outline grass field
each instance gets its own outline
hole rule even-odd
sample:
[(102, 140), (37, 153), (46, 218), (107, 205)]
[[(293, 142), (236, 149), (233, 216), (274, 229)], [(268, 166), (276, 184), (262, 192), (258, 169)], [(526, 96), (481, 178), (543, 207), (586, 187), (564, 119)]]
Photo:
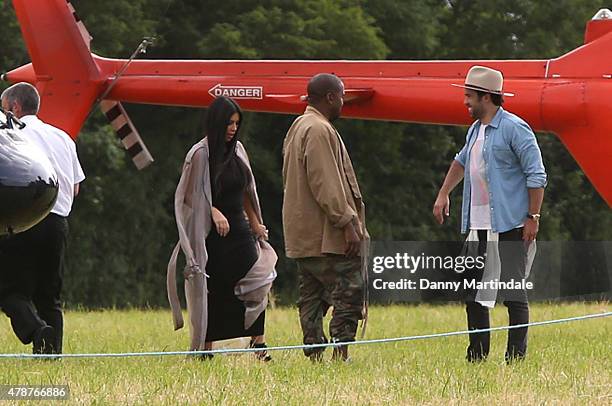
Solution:
[[(256, 361), (251, 354), (219, 356), (210, 361), (202, 362), (182, 356), (122, 359), (66, 359), (55, 361), (0, 359), (0, 384), (69, 384), (71, 393), (69, 403), (75, 404), (343, 404), (464, 404), (479, 402), (483, 404), (612, 404), (612, 317), (531, 328), (529, 339), (529, 352), (526, 361), (508, 366), (503, 361), (506, 332), (493, 333), (491, 355), (487, 362), (477, 365), (466, 364), (464, 358), (467, 336), (351, 347), (352, 362), (347, 364), (330, 362), (331, 351), (326, 351), (326, 362), (314, 365), (298, 351), (273, 352), (273, 363), (266, 364)], [(188, 330), (172, 331), (170, 312), (163, 310), (66, 312), (65, 353), (182, 350), (188, 347)], [(459, 305), (423, 306), (412, 307), (392, 306), (371, 308), (367, 338), (395, 337), (465, 329), (464, 310)], [(301, 340), (296, 308), (276, 308), (267, 312), (267, 340), (270, 345), (298, 344)], [(532, 305), (532, 321), (544, 320), (611, 311), (612, 305), (605, 303)], [(4, 353), (21, 353), (31, 351), (14, 337), (7, 319), (0, 319), (0, 346)], [(503, 306), (492, 311), (492, 326), (506, 325), (507, 315)]]

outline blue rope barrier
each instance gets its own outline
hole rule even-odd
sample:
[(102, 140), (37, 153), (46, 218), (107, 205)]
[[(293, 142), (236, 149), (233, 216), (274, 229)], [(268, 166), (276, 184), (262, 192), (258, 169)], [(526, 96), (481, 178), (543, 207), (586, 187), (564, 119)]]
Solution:
[[(601, 313), (551, 320), (541, 321), (509, 326), (494, 327), (486, 329), (478, 329), (410, 336), (352, 341), (353, 342), (335, 342), (318, 344), (298, 345), (277, 346), (265, 348), (268, 351), (297, 350), (331, 347), (335, 347), (343, 345), (359, 345), (389, 343), (465, 335), (476, 333), (493, 332), (528, 327), (556, 324), (589, 319), (608, 317), (612, 315), (612, 312)], [(212, 350), (190, 351), (148, 352), (104, 353), (59, 354), (0, 354), (0, 359), (38, 359), (79, 358), (113, 358), (186, 355), (191, 356), (209, 354), (213, 355), (218, 354), (243, 353), (262, 351), (262, 348), (237, 348), (233, 349), (222, 349)]]

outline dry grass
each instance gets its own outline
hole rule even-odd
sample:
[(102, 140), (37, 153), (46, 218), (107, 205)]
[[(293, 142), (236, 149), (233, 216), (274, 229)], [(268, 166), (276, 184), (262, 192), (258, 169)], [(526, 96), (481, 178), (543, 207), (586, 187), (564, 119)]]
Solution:
[[(466, 343), (466, 336), (352, 347), (353, 363), (343, 364), (328, 362), (313, 366), (300, 352), (275, 352), (272, 364), (262, 364), (249, 355), (219, 356), (207, 363), (180, 356), (124, 359), (66, 359), (55, 362), (32, 360), (0, 360), (0, 384), (70, 384), (71, 404), (417, 404), (578, 404), (612, 404), (612, 319), (606, 318), (533, 328), (530, 332), (529, 354), (525, 362), (509, 366), (502, 362), (506, 332), (493, 333), (491, 357), (487, 362), (479, 365), (469, 365), (463, 359)], [(187, 347), (188, 331), (172, 332), (169, 310), (68, 312), (66, 316), (66, 353), (180, 350)], [(390, 337), (465, 329), (464, 310), (458, 305), (434, 306), (405, 306), (373, 307), (367, 338)], [(274, 345), (300, 343), (300, 334), (296, 308), (278, 308), (269, 311), (266, 324), (268, 343)], [(540, 304), (532, 306), (532, 321), (611, 311), (608, 303), (577, 304)], [(27, 352), (29, 348), (21, 345), (12, 333), (5, 317), (0, 324), (0, 345), (5, 353)], [(493, 312), (492, 325), (504, 325), (507, 320), (504, 308), (500, 307)]]

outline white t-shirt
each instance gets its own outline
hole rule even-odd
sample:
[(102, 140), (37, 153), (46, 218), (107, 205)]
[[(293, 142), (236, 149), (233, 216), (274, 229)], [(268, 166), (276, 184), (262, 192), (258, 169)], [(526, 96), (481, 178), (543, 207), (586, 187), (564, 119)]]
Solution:
[(47, 155), (57, 174), (59, 183), (59, 191), (57, 200), (51, 212), (64, 217), (68, 216), (71, 210), (74, 197), (74, 185), (83, 181), (85, 177), (77, 156), (75, 142), (65, 132), (42, 121), (34, 115), (22, 116), (21, 121), (27, 125), (22, 130), (26, 137), (33, 142)]
[(469, 166), (471, 186), (470, 211), (470, 229), (479, 230), (487, 230), (491, 229), (491, 218), (488, 183), (486, 178), (485, 163), (483, 156), (484, 138), (486, 126), (481, 124), (476, 141), (475, 141), (471, 150)]

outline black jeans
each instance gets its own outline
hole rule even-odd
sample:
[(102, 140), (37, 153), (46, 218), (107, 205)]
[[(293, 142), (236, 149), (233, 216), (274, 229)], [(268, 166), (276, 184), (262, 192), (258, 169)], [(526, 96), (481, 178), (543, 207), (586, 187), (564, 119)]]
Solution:
[(22, 343), (27, 344), (33, 341), (36, 331), (47, 324), (55, 328), (56, 340), (53, 346), (55, 352), (61, 353), (63, 334), (63, 318), (60, 297), (63, 279), (64, 257), (68, 233), (67, 219), (55, 214), (49, 214), (45, 219), (27, 231), (0, 240), (0, 308), (10, 319), (13, 330)]
[[(499, 251), (501, 266), (501, 274), (500, 281), (507, 281), (512, 278), (521, 279), (525, 277), (526, 251), (522, 238), (523, 227), (499, 234)], [(524, 290), (509, 292), (501, 290), (497, 294), (507, 299), (503, 301), (508, 310), (509, 320), (509, 326), (529, 323), (529, 309), (527, 295)], [(490, 328), (489, 309), (474, 301), (476, 291), (469, 291), (466, 303), (466, 311), (469, 330)], [(527, 337), (528, 327), (509, 330), (505, 357), (508, 361), (515, 358), (522, 358), (526, 355), (527, 347)], [(473, 333), (469, 335), (469, 344), (466, 357), (468, 361), (478, 361), (486, 358), (490, 348), (490, 332), (483, 333)], [(479, 255), (483, 255), (486, 251), (486, 231), (478, 230), (479, 241), (478, 248)], [(482, 270), (479, 275), (482, 277)]]

